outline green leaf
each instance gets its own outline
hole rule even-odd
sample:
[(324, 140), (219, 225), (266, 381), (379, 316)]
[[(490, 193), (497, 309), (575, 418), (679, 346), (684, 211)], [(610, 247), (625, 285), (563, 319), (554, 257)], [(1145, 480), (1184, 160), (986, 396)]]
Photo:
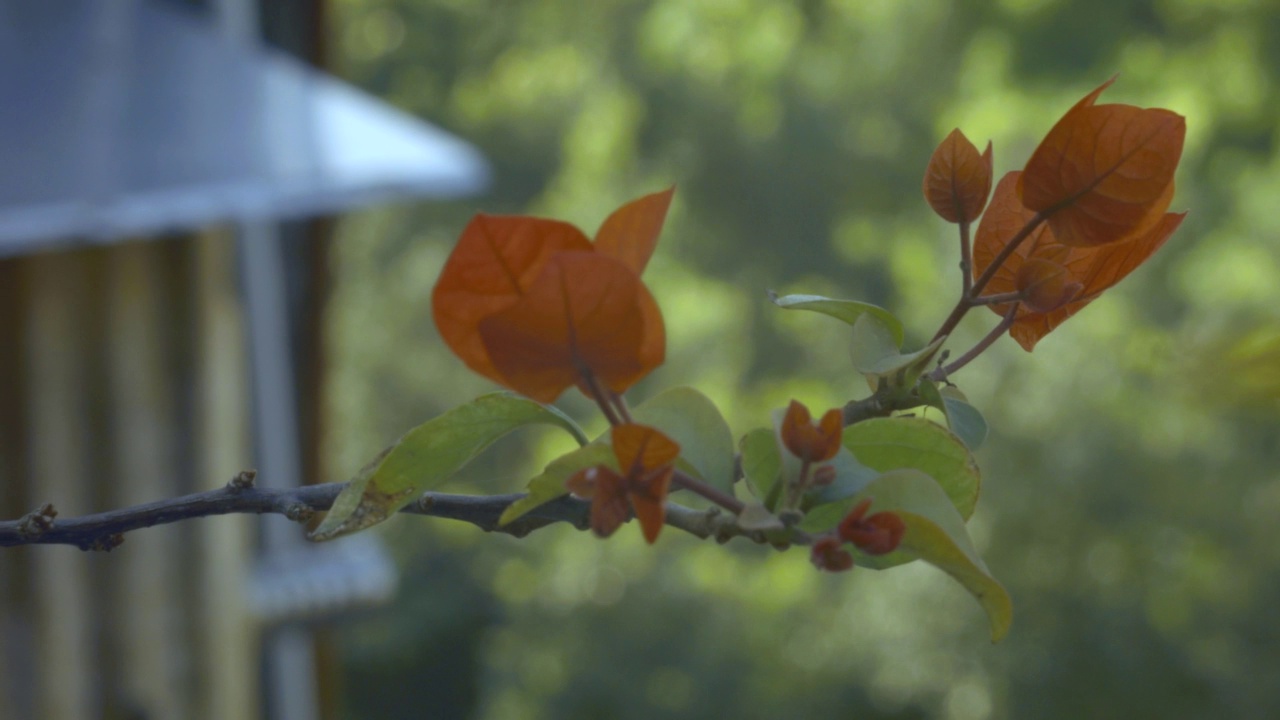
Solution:
[(894, 385), (904, 388), (912, 387), (945, 340), (945, 336), (934, 341), (921, 350), (905, 354), (899, 353), (900, 341), (895, 340), (892, 330), (877, 317), (868, 314), (860, 317), (854, 324), (850, 355), (854, 368), (865, 375), (879, 377), (898, 375), (894, 380)]
[(946, 387), (940, 394), (950, 430), (959, 437), (971, 451), (977, 450), (984, 442), (988, 434), (988, 425), (980, 411), (968, 402), (962, 393), (954, 387)]
[(945, 428), (922, 418), (906, 417), (871, 418), (845, 428), (841, 442), (862, 464), (881, 472), (904, 468), (917, 469), (931, 476), (945, 491), (961, 516), (966, 519), (972, 514), (980, 492), (980, 473), (973, 456), (960, 439)]
[(750, 490), (755, 497), (764, 503), (772, 496), (776, 501), (777, 494), (775, 489), (782, 477), (782, 457), (774, 431), (766, 428), (757, 428), (744, 435), (739, 443), (742, 471)]
[(814, 311), (839, 319), (851, 325), (864, 315), (871, 315), (880, 320), (889, 331), (895, 342), (895, 348), (900, 347), (905, 337), (903, 325), (892, 313), (878, 306), (858, 301), (834, 299), (815, 295), (793, 294), (780, 297), (773, 291), (769, 291), (768, 296), (773, 303), (782, 308)]
[(681, 446), (680, 459), (685, 463), (677, 462), (677, 466), (707, 483), (732, 494), (735, 450), (732, 432), (720, 412), (706, 395), (690, 387), (676, 387), (654, 396), (631, 410), (634, 421), (658, 428)]
[(568, 493), (564, 483), (576, 473), (586, 468), (602, 465), (618, 470), (617, 459), (610, 444), (603, 442), (595, 442), (570, 452), (550, 462), (541, 474), (532, 479), (528, 485), (528, 494), (510, 505), (499, 518), (499, 525), (506, 525), (542, 505)]
[(830, 485), (810, 491), (804, 505), (806, 512), (806, 528), (825, 530), (834, 527), (849, 510), (840, 502), (857, 494), (878, 477), (881, 473), (864, 465), (846, 448), (842, 447), (838, 453), (829, 463), (835, 470), (835, 479)]
[(874, 569), (882, 569), (921, 559), (945, 571), (958, 581), (977, 599), (990, 619), (992, 642), (997, 642), (1005, 636), (1012, 622), (1012, 601), (1007, 591), (992, 575), (973, 545), (963, 521), (938, 483), (926, 474), (916, 470), (905, 469), (885, 473), (851, 501), (850, 506), (864, 498), (873, 498), (869, 513), (893, 511), (903, 519), (907, 529), (897, 550), (886, 555), (874, 556), (857, 553), (857, 564)]
[(343, 488), (323, 521), (308, 537), (315, 541), (327, 540), (368, 528), (383, 521), (426, 491), (436, 487), (463, 467), (493, 442), (517, 428), (535, 424), (547, 424), (560, 427), (571, 433), (580, 443), (586, 443), (586, 436), (574, 422), (560, 411), (512, 393), (500, 392), (483, 396), (447, 412), (411, 430), (377, 457)]

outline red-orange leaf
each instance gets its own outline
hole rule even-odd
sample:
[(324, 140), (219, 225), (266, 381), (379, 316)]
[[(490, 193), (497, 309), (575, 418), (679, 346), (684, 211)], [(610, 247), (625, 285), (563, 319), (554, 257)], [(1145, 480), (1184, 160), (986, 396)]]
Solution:
[(833, 458), (839, 450), (842, 436), (843, 418), (840, 409), (833, 409), (827, 412), (816, 426), (812, 422), (810, 412), (807, 407), (797, 401), (792, 400), (785, 414), (781, 425), (780, 434), (784, 444), (791, 453), (802, 460), (813, 463), (824, 462)]
[(1107, 289), (1113, 286), (1144, 262), (1164, 244), (1181, 223), (1186, 213), (1166, 213), (1156, 226), (1147, 230), (1138, 237), (1098, 248), (1073, 248), (1070, 256), (1064, 264), (1073, 277), (1077, 277), (1084, 287), (1076, 300), (1046, 314), (1036, 313), (1020, 313), (1009, 333), (1026, 351), (1031, 351), (1039, 340), (1067, 319), (1082, 309)]
[(1053, 261), (1042, 258), (1034, 257), (1024, 262), (1017, 273), (1016, 281), (1018, 290), (1023, 294), (1023, 303), (1028, 310), (1038, 313), (1048, 313), (1061, 307), (1077, 297), (1084, 285), (1071, 277), (1066, 269)]
[(616, 210), (605, 220), (596, 235), (595, 248), (599, 252), (619, 259), (638, 275), (642, 274), (655, 248), (675, 190), (674, 186), (666, 190), (641, 197), (626, 204)]
[[(1011, 237), (1021, 230), (1035, 215), (1021, 204), (1016, 192), (1020, 171), (1006, 173), (997, 184), (985, 213), (982, 218), (974, 239), (973, 250), (973, 272), (975, 279), (982, 275)], [(984, 290), (984, 294), (1002, 294), (1017, 290), (1016, 276), (1018, 271), (1031, 249), (1039, 246), (1046, 237), (1053, 237), (1042, 224), (1035, 232), (1022, 243), (1011, 257), (1002, 264)], [(998, 314), (1003, 314), (1004, 310), (996, 308)]]
[[(644, 309), (646, 304), (657, 306), (637, 276), (618, 260), (592, 252), (562, 252), (552, 257), (518, 302), (479, 321), (479, 332), (485, 352), (492, 362), (499, 382), (539, 402), (552, 402), (569, 386), (586, 381), (590, 373), (612, 391), (621, 393), (658, 365), (666, 343), (659, 315), (655, 322), (654, 311)], [(658, 345), (657, 354), (649, 346)]]
[(1185, 118), (1165, 109), (1146, 109), (1121, 104), (1093, 105), (1106, 83), (1068, 111), (1044, 139), (1025, 166), (1018, 192), (1026, 208), (1046, 215), (1053, 234), (1061, 244), (1080, 248), (1117, 242), (1139, 231), (1145, 220), (1149, 224), (1163, 215), (1168, 205), (1168, 188), (1181, 155), (1185, 133)]
[(500, 216), (477, 214), (465, 228), (455, 248), (446, 262), (433, 292), (432, 303), (434, 320), (443, 339), (471, 370), (500, 383), (504, 383), (481, 340), (478, 327), (483, 318), (510, 307), (526, 292), (554, 254), (566, 251), (589, 251), (593, 247), (585, 235), (572, 225), (558, 221), (520, 216)]
[[(1040, 298), (1032, 302), (1039, 305), (1039, 311), (1029, 303), (1020, 308), (1009, 334), (1029, 352), (1039, 340), (1106, 290), (1115, 285), (1159, 249), (1180, 224), (1185, 214), (1165, 213), (1148, 227), (1140, 227), (1135, 234), (1108, 245), (1089, 247), (1069, 247), (1058, 242), (1053, 232), (1042, 226), (1007, 259), (985, 289), (984, 294), (998, 294), (1026, 290), (1029, 271), (1023, 272), (1024, 264), (1041, 261), (1064, 268), (1067, 275), (1054, 282), (1061, 282), (1064, 296), (1072, 285), (1079, 284), (1080, 288), (1066, 304), (1046, 310), (1051, 301)], [(990, 264), (1009, 238), (1035, 214), (1019, 204), (1015, 194), (1020, 173), (1015, 171), (1004, 176), (998, 184), (974, 240), (973, 256), (975, 277), (980, 275)], [(991, 309), (1002, 316), (1008, 310), (1008, 305), (995, 305)], [(1173, 192), (1171, 183), (1166, 195)]]
[(611, 468), (601, 465), (582, 470), (570, 478), (566, 483), (566, 488), (579, 497), (591, 500), (590, 523), (592, 529), (599, 537), (606, 538), (610, 536), (627, 520), (631, 513), (627, 495), (625, 479)]
[(656, 428), (635, 424), (614, 426), (612, 433), (613, 447), (620, 466), (624, 470), (628, 496), (647, 542), (654, 544), (665, 522), (665, 502), (674, 470), (674, 464), (680, 453), (680, 446)]
[(956, 223), (972, 221), (982, 212), (991, 188), (992, 176), (992, 150), (990, 141), (985, 151), (980, 156), (975, 146), (956, 128), (942, 141), (933, 154), (927, 167), (923, 183), (924, 196), (934, 211), (946, 221)]

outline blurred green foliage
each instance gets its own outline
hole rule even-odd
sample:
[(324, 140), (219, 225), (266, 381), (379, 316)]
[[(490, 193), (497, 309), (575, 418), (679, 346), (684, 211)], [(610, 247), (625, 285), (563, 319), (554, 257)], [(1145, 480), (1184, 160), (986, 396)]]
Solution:
[[(332, 479), (346, 479), (405, 429), (491, 388), (449, 355), (430, 326), (428, 295), (453, 239), (476, 209), (563, 217), (590, 232), (620, 202), (678, 182), (674, 211), (646, 279), (668, 318), (669, 363), (634, 391), (636, 401), (672, 384), (696, 385), (721, 407), (737, 434), (768, 423), (768, 411), (796, 397), (818, 411), (861, 393), (839, 322), (772, 307), (766, 288), (864, 300), (889, 307), (907, 322), (909, 348), (927, 339), (959, 293), (953, 230), (934, 219), (920, 196), (920, 176), (936, 143), (957, 125), (978, 145), (994, 140), (997, 173), (1017, 168), (1062, 111), (1113, 73), (1122, 75), (1102, 100), (1171, 108), (1189, 118), (1175, 210), (1191, 209), (1187, 223), (1152, 262), (1026, 355), (1006, 340), (956, 378), (993, 428), (982, 451), (984, 495), (970, 528), (991, 569), (1013, 593), (1017, 616), (1008, 640), (990, 647), (982, 614), (950, 578), (919, 563), (884, 572), (818, 575), (801, 552), (779, 553), (738, 543), (723, 548), (669, 531), (651, 550), (631, 525), (607, 542), (561, 527), (516, 540), (441, 521), (397, 520), (383, 533), (403, 559), (406, 586), (395, 606), (342, 628), (348, 718), (951, 718), (1280, 717), (1280, 473), (1280, 354), (1276, 342), (1280, 301), (1280, 7), (1264, 0), (1003, 0), (986, 3), (933, 0), (541, 0), (335, 0), (332, 28), (341, 72), (371, 91), (472, 141), (493, 161), (495, 185), (483, 199), (368, 212), (345, 220), (334, 249), (328, 461)], [(572, 441), (536, 432), (501, 442), (446, 489), (476, 492), (512, 492)], [(974, 312), (952, 344), (962, 350), (996, 321)], [(561, 406), (601, 430), (585, 401), (567, 395)]]

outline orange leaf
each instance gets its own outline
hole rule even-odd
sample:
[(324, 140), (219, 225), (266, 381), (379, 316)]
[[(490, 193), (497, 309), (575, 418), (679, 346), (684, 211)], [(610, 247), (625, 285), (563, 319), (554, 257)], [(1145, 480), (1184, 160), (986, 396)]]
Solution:
[(971, 221), (981, 214), (991, 188), (992, 176), (992, 150), (990, 141), (985, 151), (980, 156), (975, 146), (956, 128), (940, 144), (934, 152), (927, 167), (923, 183), (924, 196), (934, 211), (946, 221), (956, 223)]
[(1146, 109), (1120, 104), (1096, 105), (1092, 104), (1110, 81), (1071, 108), (1047, 135), (1027, 163), (1019, 184), (1019, 194), (1026, 208), (1044, 214), (1059, 243), (1077, 248), (1114, 243), (1137, 232), (1145, 220), (1158, 219), (1168, 207), (1168, 189), (1181, 155), (1185, 133), (1185, 118), (1164, 109)]
[(467, 366), (479, 374), (504, 384), (481, 339), (478, 327), (481, 319), (512, 306), (529, 288), (553, 255), (566, 251), (589, 251), (593, 247), (585, 235), (572, 225), (557, 221), (521, 216), (500, 216), (477, 214), (465, 228), (456, 246), (444, 266), (433, 292), (432, 304), (435, 323), (444, 341)]
[[(1020, 172), (1012, 171), (1003, 176), (997, 185), (975, 235), (973, 246), (973, 275), (975, 279), (981, 276), (1010, 238), (1019, 232), (1035, 214), (1023, 206), (1016, 193)], [(1053, 238), (1043, 223), (1001, 266), (984, 290), (984, 294), (1002, 294), (1018, 290), (1015, 276), (1031, 249), (1037, 247), (1047, 238)], [(1003, 314), (1004, 310), (994, 308), (998, 314)]]
[(833, 409), (827, 412), (816, 427), (812, 422), (810, 412), (807, 407), (797, 401), (792, 400), (783, 418), (780, 433), (784, 444), (791, 453), (802, 460), (813, 463), (824, 462), (833, 458), (839, 452), (843, 425), (843, 417), (840, 409)]
[(1075, 298), (1083, 290), (1083, 284), (1070, 276), (1066, 268), (1050, 260), (1034, 257), (1027, 260), (1019, 269), (1016, 279), (1018, 289), (1025, 297), (1022, 301), (1029, 312), (1046, 313), (1061, 307)]
[(1049, 313), (1020, 313), (1009, 333), (1026, 351), (1031, 351), (1040, 339), (1095, 299), (1105, 290), (1115, 285), (1145, 261), (1160, 248), (1180, 225), (1187, 213), (1168, 213), (1163, 216), (1158, 224), (1132, 239), (1096, 248), (1073, 248), (1070, 256), (1063, 264), (1072, 276), (1082, 283), (1083, 289), (1077, 299)]
[(655, 248), (675, 190), (673, 186), (666, 190), (641, 197), (626, 204), (616, 210), (605, 220), (596, 235), (595, 248), (599, 252), (619, 259), (638, 275), (642, 274)]
[(626, 474), (625, 482), (630, 502), (647, 542), (654, 543), (662, 529), (665, 519), (665, 502), (674, 470), (674, 463), (680, 452), (680, 446), (656, 428), (635, 424), (614, 426), (612, 433), (613, 448), (619, 464)]
[[(591, 252), (563, 252), (552, 257), (520, 301), (479, 321), (479, 332), (486, 353), (492, 361), (499, 382), (539, 402), (552, 402), (571, 385), (586, 382), (589, 373), (614, 392), (623, 392), (659, 364), (666, 341), (659, 315), (657, 328), (648, 326), (653, 320), (645, 304), (657, 305), (636, 275), (618, 260)], [(650, 343), (660, 346), (657, 359), (648, 348)]]
[[(574, 481), (581, 476), (578, 486), (590, 487), (590, 497), (592, 501), (590, 524), (592, 529), (599, 537), (606, 538), (610, 536), (630, 517), (631, 511), (629, 505), (625, 478), (606, 466), (601, 465), (583, 471), (569, 480)], [(571, 486), (570, 490), (581, 497), (587, 497)]]

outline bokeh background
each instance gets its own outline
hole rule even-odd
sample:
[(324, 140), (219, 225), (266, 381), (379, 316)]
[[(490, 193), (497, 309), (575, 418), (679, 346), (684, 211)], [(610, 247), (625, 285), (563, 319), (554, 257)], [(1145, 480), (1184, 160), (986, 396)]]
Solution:
[[(1262, 0), (1053, 1), (753, 0), (339, 0), (332, 5), (331, 45), (338, 74), (476, 144), (494, 164), (492, 191), (477, 199), (366, 212), (341, 220), (332, 249), (326, 461), (329, 480), (343, 480), (406, 429), (491, 387), (447, 353), (430, 323), (429, 292), (457, 233), (475, 210), (567, 218), (590, 232), (620, 202), (677, 183), (675, 204), (647, 278), (667, 318), (670, 360), (633, 397), (675, 384), (693, 384), (717, 401), (737, 434), (765, 423), (768, 411), (794, 397), (821, 409), (859, 394), (840, 323), (771, 308), (766, 288), (875, 301), (902, 316), (915, 343), (928, 339), (958, 294), (955, 235), (921, 202), (920, 177), (936, 142), (957, 126), (979, 145), (994, 141), (997, 174), (1019, 167), (1056, 118), (1085, 93), (1118, 72), (1103, 100), (1169, 108), (1187, 116), (1188, 133), (1173, 210), (1191, 210), (1185, 225), (1149, 264), (1027, 354), (1006, 339), (956, 379), (993, 426), (980, 455), (985, 487), (971, 529), (991, 568), (1015, 597), (1014, 630), (994, 647), (978, 605), (943, 573), (920, 565), (831, 576), (815, 573), (802, 552), (776, 553), (738, 542), (722, 547), (669, 531), (653, 549), (629, 526), (608, 542), (559, 526), (518, 541), (442, 520), (398, 519), (382, 529), (406, 575), (393, 605), (349, 619), (337, 628), (345, 717), (515, 720), (565, 718), (1260, 718), (1280, 716), (1280, 487), (1277, 418), (1280, 413), (1280, 152), (1280, 5)], [(480, 493), (516, 492), (564, 444), (534, 430), (499, 444), (444, 489)], [(952, 343), (961, 351), (996, 321), (975, 312)], [(584, 402), (567, 395), (561, 406), (600, 427)]]

